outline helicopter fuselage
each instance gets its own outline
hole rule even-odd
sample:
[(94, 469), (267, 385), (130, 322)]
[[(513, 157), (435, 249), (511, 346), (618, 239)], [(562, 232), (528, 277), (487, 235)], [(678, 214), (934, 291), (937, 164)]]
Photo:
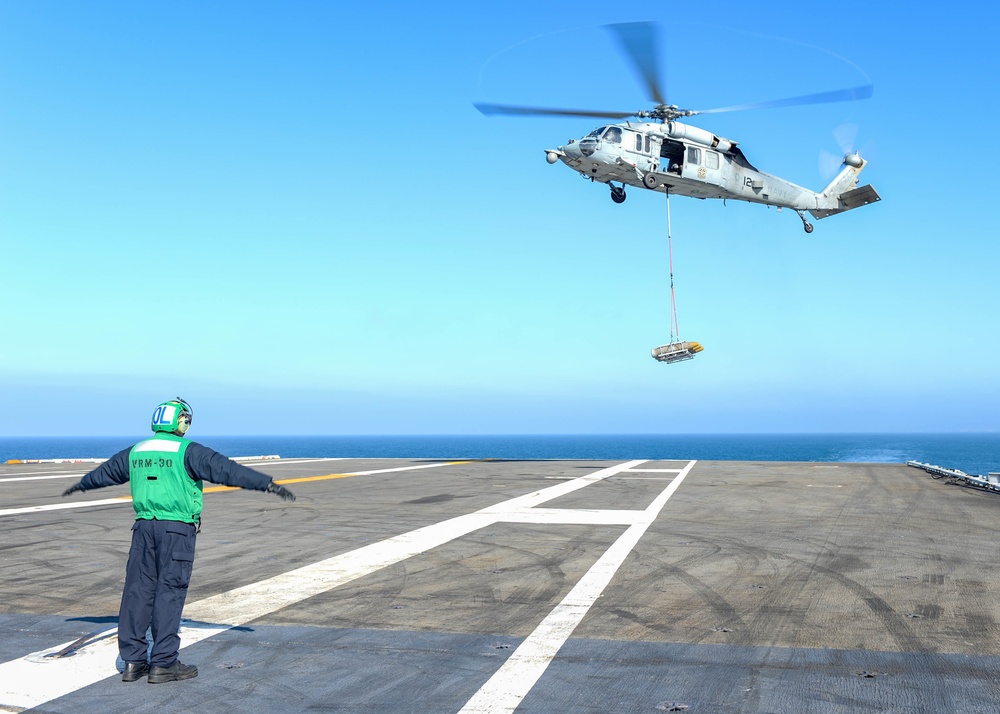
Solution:
[[(629, 123), (600, 126), (579, 141), (572, 140), (560, 148), (546, 150), (548, 163), (561, 161), (584, 177), (612, 186), (612, 199), (619, 203), (624, 201), (624, 185), (689, 197), (739, 200), (792, 209), (799, 212), (808, 232), (812, 228), (801, 213), (808, 210), (815, 218), (821, 218), (878, 200), (878, 195), (870, 185), (857, 190), (857, 176), (866, 163), (858, 154), (848, 154), (838, 176), (822, 191), (816, 192), (759, 170), (751, 165), (735, 142), (717, 136), (705, 130), (673, 121), (662, 123)], [(622, 188), (615, 187), (613, 182), (621, 182)]]

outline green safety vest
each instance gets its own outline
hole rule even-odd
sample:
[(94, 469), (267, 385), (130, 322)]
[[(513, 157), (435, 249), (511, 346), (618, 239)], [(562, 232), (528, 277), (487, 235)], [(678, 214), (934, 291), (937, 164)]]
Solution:
[(131, 449), (129, 457), (129, 477), (134, 509), (139, 520), (165, 520), (198, 523), (203, 505), (202, 480), (193, 480), (185, 470), (184, 463), (185, 452), (191, 441), (171, 434), (159, 433), (152, 438), (138, 443)]

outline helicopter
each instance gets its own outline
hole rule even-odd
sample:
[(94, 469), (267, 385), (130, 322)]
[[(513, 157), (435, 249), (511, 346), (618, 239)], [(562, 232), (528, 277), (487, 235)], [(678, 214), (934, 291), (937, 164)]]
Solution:
[(846, 153), (837, 175), (818, 193), (755, 168), (735, 141), (677, 120), (697, 115), (862, 99), (872, 96), (872, 85), (749, 104), (703, 110), (682, 109), (667, 102), (659, 81), (655, 59), (658, 55), (656, 25), (649, 22), (606, 24), (643, 82), (655, 107), (637, 111), (595, 111), (477, 103), (473, 105), (485, 115), (536, 116), (576, 116), (609, 119), (637, 118), (646, 121), (603, 124), (579, 140), (571, 139), (564, 145), (544, 151), (549, 165), (560, 161), (587, 179), (609, 185), (612, 200), (619, 204), (626, 200), (626, 185), (668, 194), (705, 199), (737, 200), (794, 210), (802, 221), (806, 234), (815, 229), (806, 216), (806, 211), (818, 220), (879, 201), (881, 197), (871, 185), (858, 187), (858, 176), (868, 163), (858, 152)]

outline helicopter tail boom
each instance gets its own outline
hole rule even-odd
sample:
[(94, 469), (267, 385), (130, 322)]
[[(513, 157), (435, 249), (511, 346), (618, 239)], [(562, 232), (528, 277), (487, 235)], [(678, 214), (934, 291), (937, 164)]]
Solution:
[(808, 211), (817, 219), (820, 219), (879, 201), (880, 197), (875, 189), (870, 185), (857, 188), (858, 176), (867, 163), (857, 154), (849, 154), (845, 156), (843, 168), (840, 172), (823, 191), (817, 194), (817, 207)]

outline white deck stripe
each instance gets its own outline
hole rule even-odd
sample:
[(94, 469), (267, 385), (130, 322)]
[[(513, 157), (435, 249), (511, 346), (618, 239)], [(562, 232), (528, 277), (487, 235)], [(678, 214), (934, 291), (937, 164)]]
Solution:
[(131, 504), (131, 498), (127, 496), (123, 496), (115, 498), (81, 502), (73, 502), (17, 508), (7, 509), (0, 510), (0, 516), (47, 511), (81, 508), (109, 505)]
[(83, 473), (66, 473), (68, 474), (26, 476), (0, 479), (0, 484), (11, 482), (54, 479), (67, 478), (74, 478), (86, 475)]
[(12, 472), (7, 472), (6, 476), (31, 476), (52, 475), (81, 476), (88, 472), (80, 472), (68, 473), (61, 471), (48, 471), (28, 470), (30, 471)]
[(645, 510), (641, 521), (629, 527), (582, 578), (558, 606), (549, 614), (477, 693), (468, 701), (459, 714), (509, 714), (515, 710), (547, 668), (549, 664), (578, 625), (668, 500), (674, 493), (696, 462), (692, 460)]
[[(181, 642), (182, 648), (344, 584), (478, 529), (504, 520), (508, 514), (515, 514), (614, 475), (643, 461), (630, 461), (461, 516), (413, 531), (253, 584), (188, 604), (183, 613), (187, 619), (200, 621), (197, 626), (182, 627)], [(72, 643), (67, 642), (0, 665), (0, 705), (14, 709), (35, 707), (116, 674), (114, 659), (117, 649), (117, 638), (110, 631), (101, 639), (78, 650), (72, 658), (44, 659), (45, 654), (59, 651)], [(405, 467), (400, 470), (448, 465), (442, 463), (416, 467)], [(383, 473), (389, 470), (356, 473)]]
[[(233, 456), (228, 458), (239, 462), (287, 464), (312, 463), (327, 461), (338, 461), (351, 460), (355, 461), (368, 460), (392, 460), (398, 457), (387, 457), (383, 459), (376, 457), (296, 457), (282, 458), (278, 456), (253, 455), (251, 456)], [(43, 461), (48, 464), (54, 464), (63, 463), (77, 465), (84, 463), (91, 463), (96, 468), (107, 459), (98, 459), (82, 460), (76, 459), (63, 462), (58, 460)], [(36, 475), (62, 473), (54, 471), (40, 471), (36, 469), (25, 471), (8, 472), (8, 475), (18, 476), (23, 475)], [(32, 464), (41, 462), (35, 462), (21, 461), (22, 465)], [(81, 476), (88, 472), (80, 472), (73, 474), (63, 474)], [(6, 465), (0, 462), (0, 466)], [(5, 464), (13, 466), (17, 464)]]
[(348, 457), (326, 457), (304, 458), (293, 458), (289, 459), (279, 458), (231, 457), (235, 460), (239, 459), (240, 463), (244, 465), (248, 463), (268, 465), (287, 465), (305, 463), (312, 463), (326, 461), (361, 460), (363, 459)]
[[(0, 509), (0, 516), (55, 510), (78, 508), (116, 504), (122, 504), (131, 503), (131, 496), (122, 496), (116, 498), (90, 501), (70, 502), (54, 504), (6, 509)], [(433, 464), (364, 471), (350, 472), (342, 475), (346, 476), (359, 476), (398, 472), (441, 467), (466, 462), (439, 462)], [(286, 478), (294, 478), (293, 475)], [(277, 480), (283, 480), (279, 476)]]
[[(63, 473), (44, 475), (26, 475), (32, 472), (16, 472), (11, 474), (12, 478), (0, 478), (0, 484), (11, 482), (52, 479), (81, 477), (90, 472)], [(312, 459), (290, 460), (261, 459), (257, 460), (240, 460), (241, 465), (251, 464), (278, 465), (290, 465), (323, 461), (361, 460), (345, 457), (326, 457)], [(376, 472), (363, 472), (367, 473), (378, 473)], [(360, 473), (352, 475), (364, 475)], [(425, 468), (424, 466), (414, 468)]]
[[(0, 484), (12, 482), (40, 480), (81, 477), (90, 472), (79, 472), (77, 473), (66, 473), (51, 475), (14, 476), (13, 478), (0, 478)], [(319, 461), (325, 461), (348, 460), (339, 458), (325, 458), (323, 459), (315, 459), (287, 461), (270, 460), (250, 461), (239, 462), (243, 465), (250, 463), (255, 465), (259, 463), (267, 465), (274, 464), (288, 465)], [(362, 475), (375, 472), (350, 473), (350, 475)], [(411, 468), (426, 468), (425, 466)]]
[(504, 516), (503, 522), (530, 524), (589, 525), (632, 525), (642, 518), (643, 511), (622, 510), (578, 509), (561, 509), (529, 508), (522, 511), (509, 513)]
[(434, 468), (452, 465), (470, 463), (465, 460), (452, 460), (454, 461), (439, 462), (414, 466), (392, 468), (350, 472), (343, 474), (349, 476), (372, 475), (376, 474), (400, 472), (407, 471)]
[[(270, 465), (268, 464), (285, 465), (331, 461), (340, 461), (351, 460), (355, 461), (368, 460), (393, 460), (391, 459), (382, 459), (351, 457), (334, 457), (286, 458), (262, 456), (234, 456), (229, 458), (242, 464), (250, 463)], [(58, 471), (46, 471), (30, 470), (28, 471), (21, 471), (7, 472), (8, 476), (18, 476), (56, 474), (66, 476), (83, 476), (90, 471), (70, 473)], [(102, 459), (94, 462), (94, 468), (99, 467), (100, 463), (107, 460)], [(79, 464), (75, 460), (73, 464)]]
[(627, 476), (621, 475), (616, 478), (616, 480), (630, 480), (653, 481), (671, 481), (674, 476)]

